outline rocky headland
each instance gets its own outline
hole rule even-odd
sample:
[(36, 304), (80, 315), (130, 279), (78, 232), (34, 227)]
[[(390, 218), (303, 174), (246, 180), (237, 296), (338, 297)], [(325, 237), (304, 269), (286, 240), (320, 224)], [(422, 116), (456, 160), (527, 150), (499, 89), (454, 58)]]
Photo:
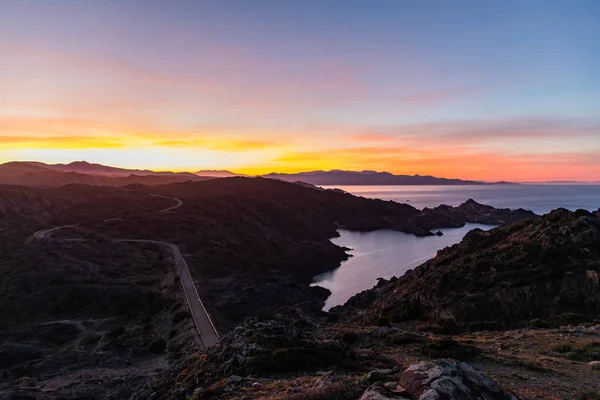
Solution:
[(356, 304), (369, 310), (360, 314), (360, 318), (373, 322), (383, 320), (397, 323), (418, 321), (429, 324), (429, 328), (451, 332), (464, 330), (524, 328), (543, 319), (548, 324), (593, 321), (600, 314), (600, 287), (598, 277), (600, 266), (600, 220), (597, 214), (582, 210), (574, 212), (558, 209), (540, 218), (527, 220), (486, 231), (475, 229), (468, 233), (461, 243), (439, 251), (436, 257), (402, 276), (387, 283), (382, 282), (373, 290), (358, 295), (337, 311), (347, 313)]

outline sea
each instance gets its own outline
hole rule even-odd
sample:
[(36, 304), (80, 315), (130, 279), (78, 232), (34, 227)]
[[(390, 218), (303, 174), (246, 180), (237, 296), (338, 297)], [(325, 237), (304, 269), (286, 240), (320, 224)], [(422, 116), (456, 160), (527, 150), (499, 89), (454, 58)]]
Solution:
[[(495, 226), (477, 224), (468, 224), (462, 228), (450, 229), (441, 229), (443, 236), (420, 237), (390, 230), (380, 230), (368, 233), (339, 230), (340, 237), (330, 240), (335, 244), (350, 248), (351, 257), (335, 270), (315, 276), (311, 285), (325, 287), (332, 292), (324, 307), (326, 311), (335, 306), (343, 304), (352, 296), (375, 285), (379, 277), (388, 279), (393, 276), (400, 277), (407, 271), (434, 257), (438, 250), (459, 242), (471, 229), (478, 228), (486, 230)], [(338, 188), (358, 196), (388, 200), (409, 204), (419, 209), (447, 204), (455, 207), (469, 199), (498, 208), (522, 208), (531, 210), (538, 214), (544, 214), (561, 207), (571, 210), (584, 209), (591, 211), (600, 209), (600, 185), (533, 185), (510, 184), (504, 185), (420, 186), (322, 186), (326, 188)]]

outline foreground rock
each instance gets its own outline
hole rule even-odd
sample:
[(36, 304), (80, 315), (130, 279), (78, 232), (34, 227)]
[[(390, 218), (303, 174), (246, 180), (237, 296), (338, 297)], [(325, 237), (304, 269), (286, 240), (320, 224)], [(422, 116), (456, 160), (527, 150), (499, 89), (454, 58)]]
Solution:
[(402, 374), (400, 382), (406, 389), (411, 399), (426, 400), (441, 400), (450, 399), (473, 400), (517, 400), (514, 396), (507, 394), (494, 382), (484, 375), (478, 372), (471, 366), (465, 363), (459, 363), (449, 360), (436, 360), (438, 361), (420, 363), (410, 367)]
[(256, 318), (249, 318), (231, 332), (222, 338), (219, 344), (208, 349), (206, 353), (196, 358), (191, 359), (181, 372), (165, 381), (159, 388), (159, 398), (176, 398), (176, 394), (183, 388), (191, 392), (196, 391), (199, 397), (206, 398), (219, 395), (229, 384), (242, 382), (247, 377), (262, 377), (290, 373), (312, 373), (318, 376), (331, 375), (332, 373), (323, 373), (324, 369), (332, 368), (339, 369), (352, 369), (357, 367), (358, 356), (354, 351), (340, 341), (323, 339), (318, 336), (318, 327), (308, 320), (300, 310), (291, 308), (283, 308), (269, 320), (260, 320)]
[(393, 382), (371, 387), (365, 391), (359, 400), (407, 400), (411, 399), (418, 400), (448, 400), (452, 399), (469, 400), (517, 400), (514, 396), (505, 392), (491, 379), (474, 369), (471, 365), (450, 360), (437, 360), (435, 361), (419, 363), (411, 366), (403, 372), (400, 378), (400, 385)]
[(439, 251), (436, 257), (393, 282), (381, 283), (373, 290), (359, 295), (337, 311), (360, 308), (366, 308), (361, 317), (368, 324), (383, 320), (396, 323), (418, 321), (450, 333), (468, 330), (497, 329), (525, 326), (537, 320), (549, 321), (557, 325), (594, 321), (600, 311), (600, 220), (597, 215), (581, 210), (574, 213), (560, 208), (543, 217), (485, 231), (476, 229), (467, 234), (461, 243)]

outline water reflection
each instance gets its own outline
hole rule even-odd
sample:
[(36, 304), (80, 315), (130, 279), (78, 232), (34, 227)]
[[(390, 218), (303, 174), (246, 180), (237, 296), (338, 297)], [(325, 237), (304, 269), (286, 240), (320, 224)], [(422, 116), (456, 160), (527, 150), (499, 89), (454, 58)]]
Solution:
[(351, 248), (353, 257), (346, 261), (336, 270), (315, 276), (313, 285), (324, 287), (332, 291), (332, 295), (327, 299), (324, 310), (344, 303), (353, 295), (374, 286), (379, 277), (388, 279), (394, 276), (400, 277), (408, 270), (421, 264), (434, 256), (438, 250), (459, 242), (465, 236), (467, 232), (475, 228), (487, 230), (494, 226), (478, 224), (469, 224), (459, 229), (441, 229), (443, 236), (421, 237), (391, 230), (380, 230), (372, 232), (359, 232), (340, 230), (340, 237), (331, 240), (334, 244)]

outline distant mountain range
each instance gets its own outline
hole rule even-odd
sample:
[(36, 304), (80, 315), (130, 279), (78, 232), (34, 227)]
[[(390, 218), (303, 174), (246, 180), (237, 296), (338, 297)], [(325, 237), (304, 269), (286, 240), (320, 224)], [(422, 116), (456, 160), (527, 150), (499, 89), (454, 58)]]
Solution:
[(74, 183), (101, 186), (113, 186), (118, 187), (133, 184), (156, 185), (179, 182), (207, 180), (213, 178), (203, 177), (189, 173), (159, 172), (144, 170), (130, 170), (83, 162), (76, 162), (68, 164), (46, 164), (38, 162), (9, 162), (0, 165), (0, 184), (31, 186), (61, 186)]
[(225, 170), (200, 170), (202, 171), (198, 171), (194, 174), (201, 176), (220, 178), (228, 177), (241, 176), (246, 176), (241, 174), (237, 174), (233, 172)]
[(62, 172), (73, 172), (81, 174), (85, 174), (107, 176), (118, 177), (134, 175), (141, 176), (186, 176), (192, 178), (198, 175), (186, 172), (179, 173), (171, 172), (159, 172), (148, 170), (128, 169), (106, 166), (101, 164), (89, 163), (85, 161), (78, 161), (67, 164), (47, 164), (39, 162), (25, 162), (21, 163)]
[(292, 174), (287, 174), (273, 173), (265, 175), (263, 177), (290, 181), (300, 181), (316, 185), (481, 185), (485, 182), (467, 180), (440, 178), (431, 176), (411, 175), (395, 175), (387, 172), (365, 171), (344, 171), (340, 170), (322, 171), (315, 171)]
[[(108, 166), (80, 161), (67, 164), (47, 164), (39, 162), (10, 162), (0, 165), (0, 184), (6, 184), (36, 186), (60, 186), (71, 183), (110, 186), (121, 186), (138, 183), (148, 185), (157, 185), (177, 182), (192, 181), (239, 176), (246, 176), (225, 170), (202, 170), (195, 173), (183, 172), (160, 172), (149, 170), (127, 169)], [(292, 174), (274, 173), (263, 175), (261, 177), (293, 182), (299, 181), (313, 185), (475, 185), (482, 185), (487, 183), (478, 181), (441, 178), (431, 176), (413, 175), (395, 175), (387, 172), (365, 171), (347, 171), (339, 170), (323, 171), (319, 170)], [(510, 182), (494, 182), (498, 184), (507, 184)]]

